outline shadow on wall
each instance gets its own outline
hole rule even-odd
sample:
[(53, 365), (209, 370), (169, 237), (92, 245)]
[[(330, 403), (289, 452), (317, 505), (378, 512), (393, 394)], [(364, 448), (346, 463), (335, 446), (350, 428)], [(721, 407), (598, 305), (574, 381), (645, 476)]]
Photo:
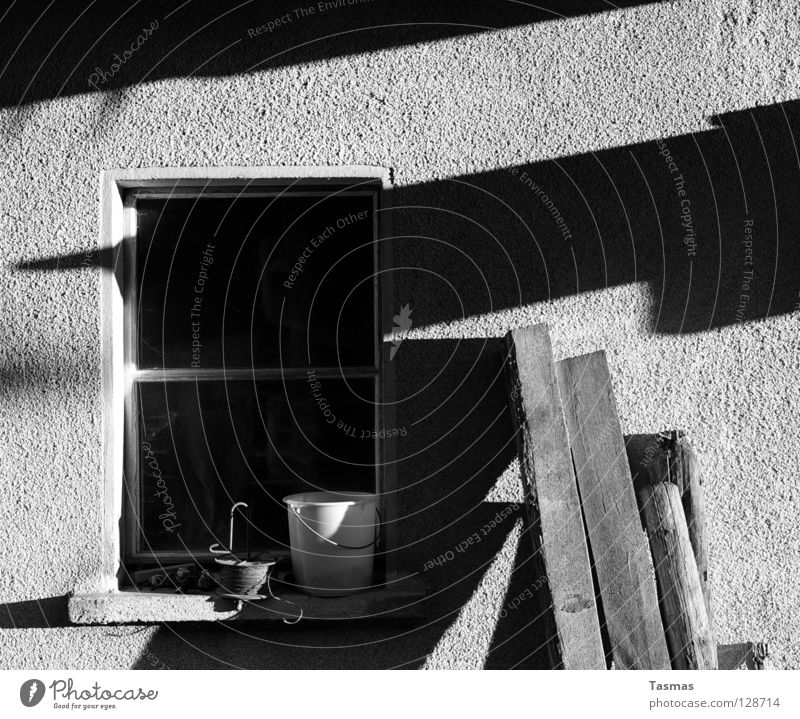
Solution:
[(0, 604), (0, 629), (19, 629), (64, 627), (69, 625), (67, 605), (67, 595)]
[[(503, 353), (499, 339), (461, 339), (405, 342), (397, 356), (397, 423), (408, 431), (397, 447), (400, 490), (397, 497), (399, 565), (421, 574), (431, 587), (428, 616), (447, 618), (475, 640), (483, 633), (492, 636), (485, 644), (488, 667), (545, 668), (546, 651), (541, 610), (550, 598), (546, 586), (524, 607), (514, 611), (508, 604), (539, 580), (535, 573), (530, 537), (525, 530), (514, 548), (507, 576), (493, 577), (481, 601), (475, 593), (519, 519), (525, 520), (519, 476), (506, 473), (516, 455), (516, 439), (507, 403)], [(472, 617), (464, 610), (473, 599), (482, 602), (480, 618)], [(445, 645), (454, 638), (444, 635)]]
[(654, 300), (650, 324), (653, 333), (697, 332), (790, 312), (798, 308), (800, 256), (800, 156), (800, 102), (794, 101), (714, 118), (718, 130), (400, 188), (394, 196), (395, 265), (407, 268), (395, 274), (397, 300), (415, 307), (415, 327), (441, 323), (638, 281), (649, 282)]
[(118, 90), (137, 84), (174, 77), (235, 76), (251, 72), (410, 45), (575, 16), (649, 4), (657, 0), (540, 0), (535, 4), (504, 0), (487, 3), (475, 1), (442, 4), (421, 0), (393, 3), (388, 0), (310, 0), (304, 4), (293, 0), (278, 0), (267, 5), (252, 0), (224, 6), (210, 0), (195, 0), (169, 5), (153, 0), (131, 3), (118, 1), (78, 5), (35, 0), (15, 3), (0, 19), (0, 64), (5, 68), (0, 85), (0, 106), (15, 106), (78, 93)]

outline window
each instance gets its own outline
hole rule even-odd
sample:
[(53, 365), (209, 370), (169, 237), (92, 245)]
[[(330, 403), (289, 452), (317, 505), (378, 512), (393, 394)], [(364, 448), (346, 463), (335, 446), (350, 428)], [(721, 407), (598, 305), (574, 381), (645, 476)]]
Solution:
[(210, 544), (227, 545), (230, 507), (241, 500), (249, 504), (247, 521), (237, 524), (236, 545), (257, 552), (283, 553), (289, 549), (284, 495), (314, 489), (386, 492), (385, 442), (376, 430), (385, 425), (386, 385), (383, 357), (390, 350), (381, 343), (383, 292), (381, 277), (386, 255), (378, 228), (385, 177), (354, 177), (335, 180), (296, 177), (263, 181), (160, 181), (119, 183), (125, 222), (120, 271), (124, 330), (124, 449), (121, 552), (128, 565), (208, 557)]

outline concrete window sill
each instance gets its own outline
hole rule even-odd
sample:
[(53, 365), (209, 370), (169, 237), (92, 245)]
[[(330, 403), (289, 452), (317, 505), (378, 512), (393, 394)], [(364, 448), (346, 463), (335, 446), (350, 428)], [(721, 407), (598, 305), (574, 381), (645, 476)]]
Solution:
[(346, 597), (327, 598), (311, 596), (297, 592), (285, 592), (279, 596), (299, 606), (274, 599), (255, 601), (238, 601), (213, 594), (179, 594), (129, 591), (71, 595), (68, 603), (69, 619), (73, 624), (84, 625), (127, 624), (171, 622), (266, 621), (294, 621), (300, 614), (298, 607), (303, 608), (303, 621), (335, 621), (364, 619), (390, 621), (416, 621), (424, 618), (426, 588), (419, 576), (404, 576), (387, 585)]

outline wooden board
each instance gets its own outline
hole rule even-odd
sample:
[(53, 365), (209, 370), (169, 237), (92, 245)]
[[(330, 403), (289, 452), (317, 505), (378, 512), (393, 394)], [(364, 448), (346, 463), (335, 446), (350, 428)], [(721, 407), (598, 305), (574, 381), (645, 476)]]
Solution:
[(595, 566), (603, 609), (616, 669), (670, 669), (670, 661), (659, 608), (651, 558), (647, 540), (642, 529), (606, 359), (602, 351), (560, 361), (557, 365), (560, 390), (589, 540)]
[(508, 333), (506, 340), (511, 411), (516, 425), (521, 468), (526, 492), (535, 556), (545, 574), (552, 602), (552, 613), (548, 612), (553, 627), (549, 648), (553, 665), (567, 669), (606, 669), (586, 540), (547, 326), (537, 325)]

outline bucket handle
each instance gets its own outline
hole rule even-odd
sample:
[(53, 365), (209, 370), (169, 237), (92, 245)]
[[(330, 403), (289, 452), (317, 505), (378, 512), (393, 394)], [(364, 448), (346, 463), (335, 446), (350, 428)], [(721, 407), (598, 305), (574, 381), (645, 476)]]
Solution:
[(366, 545), (358, 546), (351, 546), (338, 543), (322, 535), (307, 524), (303, 519), (299, 510), (299, 506), (292, 506), (292, 510), (295, 514), (300, 522), (312, 533), (326, 542), (338, 547), (355, 550), (368, 548), (379, 544), (381, 537), (381, 528), (382, 518), (377, 505), (375, 510), (378, 520), (376, 528), (376, 536), (374, 540)]

